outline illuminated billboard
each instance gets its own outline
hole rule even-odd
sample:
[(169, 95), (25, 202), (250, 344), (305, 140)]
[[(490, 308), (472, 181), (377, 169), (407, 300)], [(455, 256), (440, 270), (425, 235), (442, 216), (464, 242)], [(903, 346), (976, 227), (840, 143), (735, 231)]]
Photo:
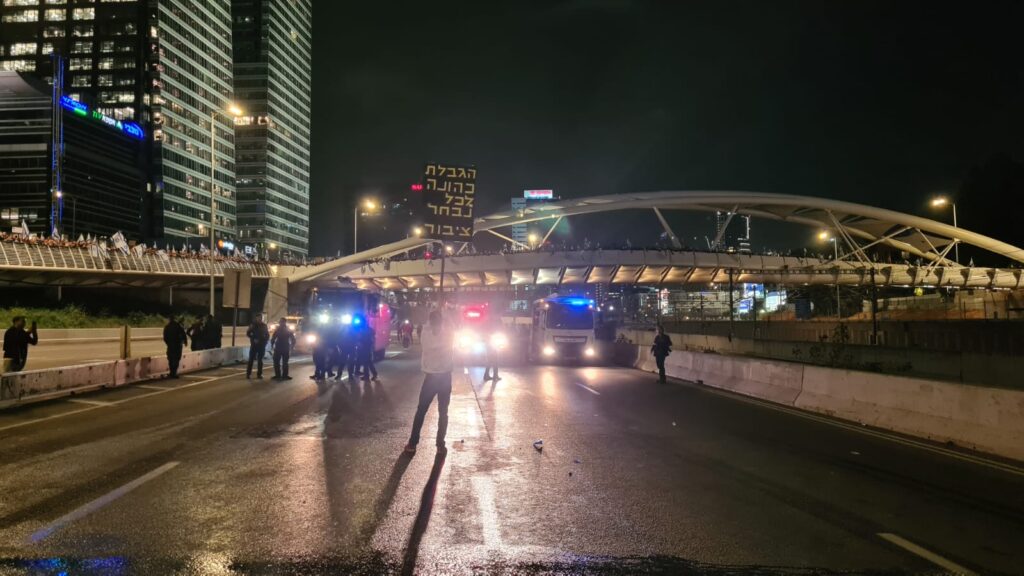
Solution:
[(554, 198), (553, 191), (554, 190), (546, 189), (544, 190), (524, 190), (523, 197), (532, 200), (545, 199), (549, 200)]
[(102, 113), (97, 110), (89, 111), (89, 107), (80, 102), (74, 100), (66, 96), (61, 96), (61, 103), (62, 107), (77, 115), (94, 119), (137, 139), (145, 139), (144, 130), (135, 122), (118, 120)]

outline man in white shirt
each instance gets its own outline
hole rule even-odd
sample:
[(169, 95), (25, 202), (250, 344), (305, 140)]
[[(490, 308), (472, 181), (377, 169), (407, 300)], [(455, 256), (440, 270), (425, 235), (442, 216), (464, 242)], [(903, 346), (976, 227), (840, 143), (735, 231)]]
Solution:
[(440, 310), (430, 312), (428, 325), (422, 334), (421, 341), (422, 356), (421, 366), (425, 376), (420, 393), (418, 405), (409, 442), (404, 450), (408, 453), (415, 453), (426, 412), (436, 395), (438, 399), (438, 425), (436, 441), (437, 450), (441, 453), (446, 452), (445, 441), (452, 384), (454, 330), (450, 323), (444, 321)]

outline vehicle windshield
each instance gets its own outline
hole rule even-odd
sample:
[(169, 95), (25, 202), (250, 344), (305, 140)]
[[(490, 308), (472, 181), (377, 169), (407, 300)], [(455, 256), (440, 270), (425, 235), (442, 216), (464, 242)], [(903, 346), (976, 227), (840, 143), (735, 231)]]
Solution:
[(557, 303), (549, 303), (547, 311), (547, 328), (552, 329), (567, 329), (588, 330), (593, 328), (593, 311), (586, 305), (578, 306), (568, 305)]

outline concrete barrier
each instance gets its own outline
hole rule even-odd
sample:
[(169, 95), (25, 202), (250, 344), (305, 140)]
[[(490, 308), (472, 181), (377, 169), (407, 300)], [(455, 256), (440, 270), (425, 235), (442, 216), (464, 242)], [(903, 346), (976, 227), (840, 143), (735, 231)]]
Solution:
[[(666, 371), (671, 376), (801, 409), (940, 442), (951, 442), (959, 446), (1018, 460), (1024, 461), (1024, 392), (1020, 391), (824, 367), (779, 361), (677, 350), (666, 359)], [(635, 367), (655, 373), (655, 363), (649, 352), (649, 345), (638, 345)]]
[[(60, 329), (38, 329), (39, 346), (85, 342), (120, 341), (120, 327), (110, 328)], [(132, 327), (131, 332), (131, 341), (162, 340), (163, 327), (152, 327), (142, 328)], [(232, 326), (223, 326), (223, 341), (225, 345), (230, 344), (232, 330)], [(236, 339), (245, 340), (245, 326), (239, 326)]]
[[(11, 373), (0, 376), (0, 408), (58, 397), (103, 388), (111, 388), (144, 381), (167, 375), (168, 365), (166, 356), (150, 356), (48, 369)], [(248, 358), (248, 346), (239, 346), (184, 353), (179, 368), (179, 373), (191, 372), (239, 362)]]

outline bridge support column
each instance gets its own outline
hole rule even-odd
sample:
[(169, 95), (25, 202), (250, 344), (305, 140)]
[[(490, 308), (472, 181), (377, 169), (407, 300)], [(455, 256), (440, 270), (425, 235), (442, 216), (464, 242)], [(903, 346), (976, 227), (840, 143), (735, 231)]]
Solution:
[(272, 323), (283, 317), (287, 316), (288, 308), (288, 297), (289, 283), (287, 278), (276, 278), (270, 278), (266, 297), (264, 303), (264, 312), (267, 324)]

